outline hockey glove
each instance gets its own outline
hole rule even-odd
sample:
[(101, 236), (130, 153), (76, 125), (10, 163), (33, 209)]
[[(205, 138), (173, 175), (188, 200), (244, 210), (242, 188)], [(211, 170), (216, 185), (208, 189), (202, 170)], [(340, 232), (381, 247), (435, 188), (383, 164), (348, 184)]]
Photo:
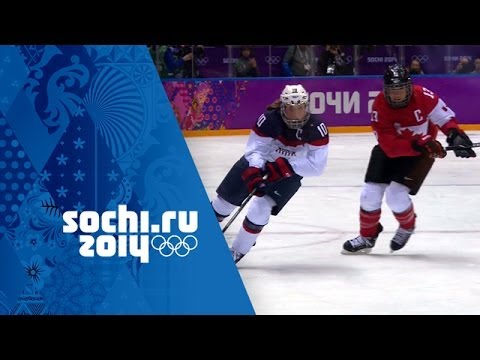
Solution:
[(249, 167), (242, 172), (242, 178), (246, 185), (250, 193), (256, 189), (254, 195), (261, 197), (265, 195), (266, 182), (263, 178), (261, 169), (254, 167)]
[(426, 135), (421, 138), (414, 141), (412, 146), (415, 150), (428, 155), (431, 158), (444, 158), (447, 154), (446, 150), (443, 147), (440, 142), (436, 140), (430, 135)]
[(454, 128), (449, 131), (447, 138), (447, 143), (451, 146), (465, 146), (465, 148), (463, 149), (454, 150), (455, 155), (458, 157), (467, 158), (472, 157), (476, 157), (476, 154), (474, 150), (468, 147), (472, 147), (472, 142), (466, 134), (462, 131)]
[(274, 162), (267, 162), (265, 165), (265, 169), (268, 176), (267, 178), (269, 182), (274, 182), (284, 178), (291, 177), (294, 173), (293, 169), (288, 160), (282, 157), (278, 157)]

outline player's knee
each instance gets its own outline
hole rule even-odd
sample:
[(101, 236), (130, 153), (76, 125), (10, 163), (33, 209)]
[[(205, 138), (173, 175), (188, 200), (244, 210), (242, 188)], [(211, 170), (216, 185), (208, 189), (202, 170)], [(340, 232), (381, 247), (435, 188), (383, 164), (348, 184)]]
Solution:
[(253, 234), (257, 234), (260, 233), (265, 225), (258, 225), (249, 220), (247, 216), (246, 216), (243, 222), (243, 226), (246, 231)]
[(235, 205), (231, 204), (218, 195), (211, 203), (213, 209), (218, 221), (221, 222), (227, 217), (229, 216), (231, 212), (235, 209)]
[(360, 200), (360, 204), (361, 208), (367, 211), (374, 211), (381, 208), (382, 201), (385, 190), (387, 188), (387, 184), (373, 183), (366, 183), (363, 188), (361, 193)]
[(392, 211), (396, 213), (401, 213), (408, 209), (411, 205), (411, 200), (409, 194), (410, 189), (406, 186), (402, 184), (395, 182), (391, 182), (391, 183), (386, 190), (386, 200), (387, 204)]
[(264, 226), (268, 223), (271, 213), (272, 209), (275, 205), (275, 201), (268, 196), (261, 197), (254, 197), (246, 215), (247, 217), (252, 223)]

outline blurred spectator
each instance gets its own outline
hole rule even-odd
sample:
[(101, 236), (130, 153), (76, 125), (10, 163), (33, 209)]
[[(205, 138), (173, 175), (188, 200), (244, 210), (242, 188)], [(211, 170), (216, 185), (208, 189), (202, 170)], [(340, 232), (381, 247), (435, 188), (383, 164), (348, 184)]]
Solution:
[(168, 48), (166, 45), (163, 45), (158, 47), (157, 52), (158, 50), (158, 61), (157, 66), (159, 73), (160, 77), (163, 78), (168, 77), (168, 70), (165, 61), (165, 53)]
[(240, 55), (235, 65), (235, 71), (236, 77), (258, 77), (258, 70), (256, 60), (253, 53), (251, 46), (242, 46), (240, 49)]
[(371, 53), (377, 48), (377, 45), (357, 45), (358, 47), (359, 53), (359, 57), (362, 57)]
[(149, 51), (153, 61), (159, 74), (160, 78), (164, 78), (168, 77), (168, 72), (167, 67), (165, 63), (165, 53), (168, 47), (165, 45), (151, 45), (153, 46), (148, 46)]
[(155, 58), (156, 56), (156, 45), (147, 45), (147, 48), (151, 57), (155, 64), (156, 58)]
[(320, 55), (318, 62), (318, 75), (322, 76), (331, 75), (353, 75), (353, 70), (352, 66), (348, 64), (345, 56), (340, 45), (326, 45), (325, 49)]
[(479, 75), (480, 73), (480, 57), (477, 57), (474, 61), (474, 70), (470, 73), (475, 74)]
[(316, 72), (315, 54), (311, 45), (292, 45), (288, 47), (288, 48), (283, 58), (282, 64), (282, 68), (284, 76), (314, 76)]
[(204, 50), (203, 46), (180, 45), (178, 46), (169, 46), (164, 53), (164, 59), (168, 72), (167, 77), (184, 78), (196, 78), (200, 77), (196, 62), (192, 60), (204, 57)]
[(417, 75), (424, 74), (423, 69), (422, 71), (421, 65), (419, 60), (414, 58), (415, 59), (412, 59), (409, 69), (409, 73), (412, 75)]
[(460, 60), (455, 69), (452, 73), (457, 74), (466, 74), (471, 73), (472, 69), (469, 59), (466, 57), (461, 57)]

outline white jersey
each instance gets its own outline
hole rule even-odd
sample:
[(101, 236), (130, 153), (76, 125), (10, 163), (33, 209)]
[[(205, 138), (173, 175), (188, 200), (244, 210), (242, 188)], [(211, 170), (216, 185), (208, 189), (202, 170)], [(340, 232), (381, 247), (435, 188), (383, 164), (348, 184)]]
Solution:
[(280, 157), (286, 158), (291, 165), (295, 173), (303, 177), (312, 176), (318, 176), (322, 174), (325, 168), (327, 161), (329, 137), (326, 125), (312, 114), (306, 125), (301, 130), (290, 129), (285, 123), (281, 117), (279, 108), (261, 115), (258, 120), (249, 137), (246, 148), (245, 157), (248, 161), (250, 166), (263, 168), (266, 162), (274, 161)]

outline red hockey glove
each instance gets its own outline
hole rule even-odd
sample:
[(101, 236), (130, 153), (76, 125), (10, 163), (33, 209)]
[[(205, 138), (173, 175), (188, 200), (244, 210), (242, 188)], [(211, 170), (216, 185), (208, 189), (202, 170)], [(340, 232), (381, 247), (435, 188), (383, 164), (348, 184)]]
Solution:
[(263, 178), (261, 169), (254, 167), (249, 167), (242, 172), (242, 178), (247, 186), (249, 193), (256, 189), (254, 195), (261, 197), (265, 195), (266, 182)]
[(443, 158), (447, 155), (446, 151), (438, 140), (433, 139), (431, 135), (426, 135), (421, 138), (414, 141), (412, 145), (415, 150), (420, 152), (425, 153), (431, 158)]
[(267, 179), (270, 183), (281, 179), (289, 177), (295, 174), (292, 167), (286, 158), (281, 157), (272, 162), (267, 162), (265, 165), (265, 169), (268, 176)]

